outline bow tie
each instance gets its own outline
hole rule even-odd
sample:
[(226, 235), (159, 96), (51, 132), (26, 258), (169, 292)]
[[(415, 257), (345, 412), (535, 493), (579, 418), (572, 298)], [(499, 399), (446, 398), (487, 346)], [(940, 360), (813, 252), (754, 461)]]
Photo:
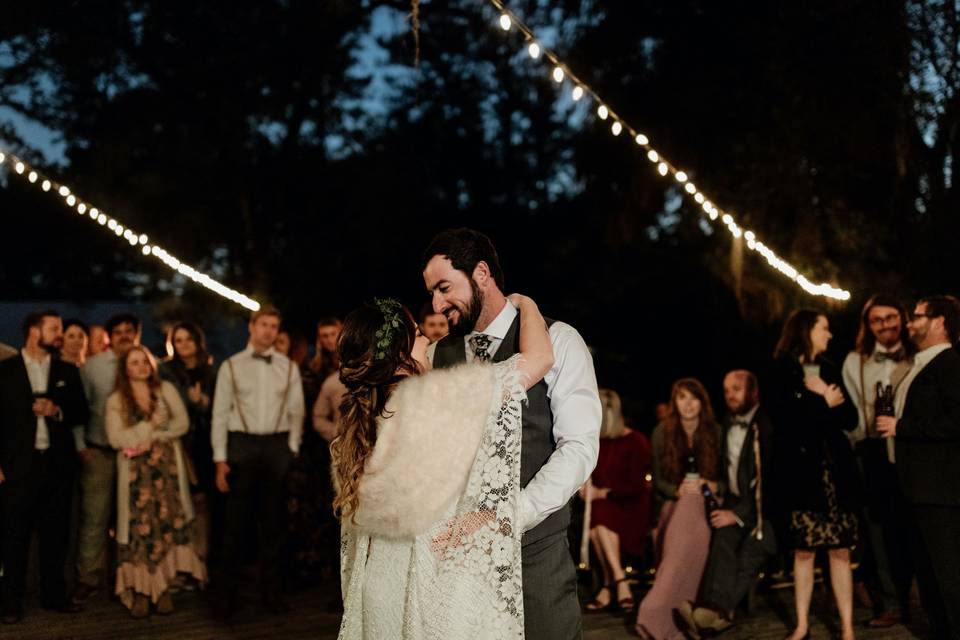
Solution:
[(898, 349), (898, 350), (891, 352), (878, 351), (874, 353), (873, 358), (875, 362), (882, 363), (887, 360), (898, 362), (902, 361), (905, 355), (903, 349)]
[(731, 420), (731, 427), (737, 427), (748, 428), (750, 425), (749, 421), (742, 417), (736, 417)]
[(251, 356), (256, 360), (261, 360), (268, 365), (272, 364), (272, 354), (262, 354), (255, 352)]

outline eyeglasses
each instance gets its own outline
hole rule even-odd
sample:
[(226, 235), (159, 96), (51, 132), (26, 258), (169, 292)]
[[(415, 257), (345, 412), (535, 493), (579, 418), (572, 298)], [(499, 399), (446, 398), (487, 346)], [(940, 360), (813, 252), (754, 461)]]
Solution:
[(925, 318), (932, 319), (938, 317), (942, 317), (938, 315), (934, 315), (926, 313), (910, 313), (910, 321), (916, 320), (918, 318)]
[(880, 317), (876, 317), (869, 319), (869, 324), (872, 326), (879, 326), (893, 323), (900, 320), (900, 316), (897, 312)]

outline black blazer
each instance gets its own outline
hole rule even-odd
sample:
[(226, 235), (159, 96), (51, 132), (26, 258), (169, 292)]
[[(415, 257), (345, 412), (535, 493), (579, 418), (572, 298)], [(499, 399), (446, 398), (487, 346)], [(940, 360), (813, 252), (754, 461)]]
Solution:
[(740, 494), (739, 499), (732, 503), (733, 496), (729, 492), (727, 437), (730, 429), (730, 415), (724, 420), (722, 429), (721, 456), (721, 484), (728, 496), (725, 502), (725, 509), (729, 505), (746, 526), (753, 527), (757, 519), (756, 498), (757, 478), (756, 459), (754, 451), (754, 426), (760, 437), (762, 506), (765, 513), (769, 513), (769, 504), (774, 492), (769, 483), (773, 461), (773, 424), (762, 406), (757, 409), (746, 433), (737, 468), (737, 483)]
[(831, 361), (820, 359), (821, 377), (827, 384), (837, 384), (845, 396), (845, 403), (830, 409), (823, 397), (808, 390), (805, 385), (803, 368), (797, 359), (784, 356), (775, 362), (769, 380), (761, 386), (764, 400), (775, 426), (776, 488), (782, 500), (777, 500), (777, 507), (784, 515), (797, 510), (827, 511), (828, 506), (822, 480), (823, 466), (825, 462), (833, 474), (839, 506), (848, 511), (858, 511), (861, 501), (855, 456), (845, 431), (852, 431), (858, 424), (857, 412), (843, 384), (840, 371)]
[(960, 355), (955, 348), (950, 348), (937, 355), (913, 380), (907, 392), (903, 413), (898, 423), (895, 445), (896, 465), (905, 496), (911, 503), (947, 506), (960, 506)]
[[(32, 410), (33, 394), (23, 356), (19, 355), (0, 362), (0, 468), (9, 482), (21, 479), (29, 472), (36, 437), (37, 419)], [(89, 418), (89, 407), (84, 393), (78, 367), (55, 358), (51, 361), (48, 385), (48, 397), (62, 410), (63, 418), (60, 422), (50, 417), (46, 421), (50, 437), (50, 448), (47, 455), (56, 456), (65, 469), (72, 469), (75, 462), (75, 447), (72, 431), (74, 426), (85, 425)]]

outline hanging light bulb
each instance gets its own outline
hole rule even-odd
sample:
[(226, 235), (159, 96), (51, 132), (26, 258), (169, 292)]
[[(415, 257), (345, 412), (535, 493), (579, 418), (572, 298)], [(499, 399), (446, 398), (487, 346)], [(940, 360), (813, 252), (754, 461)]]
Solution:
[(560, 66), (556, 66), (553, 70), (552, 74), (553, 80), (557, 83), (561, 83), (564, 78), (564, 71)]
[(637, 134), (635, 140), (638, 145), (644, 146), (649, 143), (649, 139), (643, 134)]
[(597, 113), (598, 117), (602, 120), (606, 120), (609, 115), (609, 110), (605, 105), (601, 104), (597, 109)]
[(683, 171), (678, 171), (675, 176), (675, 177), (677, 181), (682, 183), (686, 182), (688, 178), (686, 173)]
[(647, 156), (650, 161), (656, 164), (659, 160), (659, 154), (654, 150), (652, 149), (648, 151)]
[(540, 45), (536, 42), (532, 42), (528, 48), (528, 52), (532, 59), (538, 59), (541, 54), (541, 50)]
[(45, 179), (41, 182), (41, 187), (44, 192), (48, 192), (50, 189), (52, 185), (50, 181)]
[(614, 136), (619, 136), (622, 131), (622, 125), (619, 121), (615, 121), (611, 127), (611, 131)]
[(31, 171), (28, 175), (28, 179), (30, 183), (34, 183), (38, 180), (38, 175), (36, 171)]
[(512, 22), (510, 18), (507, 14), (501, 14), (499, 21), (500, 27), (505, 31), (509, 31), (512, 25)]
[(659, 162), (657, 169), (660, 175), (662, 176), (666, 176), (669, 170), (669, 169), (666, 163), (662, 162), (660, 164)]
[(576, 102), (582, 98), (584, 94), (584, 90), (582, 86), (578, 85), (573, 88), (572, 93), (572, 100)]

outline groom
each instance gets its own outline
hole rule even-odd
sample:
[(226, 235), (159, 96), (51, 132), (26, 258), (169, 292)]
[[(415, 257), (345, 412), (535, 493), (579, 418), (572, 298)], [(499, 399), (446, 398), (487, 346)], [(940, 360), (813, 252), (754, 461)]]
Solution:
[[(520, 515), (523, 530), (522, 553), (525, 635), (528, 640), (557, 640), (581, 637), (582, 633), (576, 574), (566, 538), (570, 521), (569, 500), (594, 470), (598, 454), (601, 407), (591, 355), (578, 332), (565, 323), (547, 321), (556, 363), (542, 381), (528, 391), (528, 403), (523, 404)], [(444, 231), (434, 238), (423, 257), (423, 277), (435, 311), (446, 315), (451, 334), (435, 344), (430, 358), (434, 367), (443, 368), (474, 361), (500, 362), (519, 352), (519, 315), (504, 295), (504, 281), (496, 251), (487, 236), (468, 228)]]

